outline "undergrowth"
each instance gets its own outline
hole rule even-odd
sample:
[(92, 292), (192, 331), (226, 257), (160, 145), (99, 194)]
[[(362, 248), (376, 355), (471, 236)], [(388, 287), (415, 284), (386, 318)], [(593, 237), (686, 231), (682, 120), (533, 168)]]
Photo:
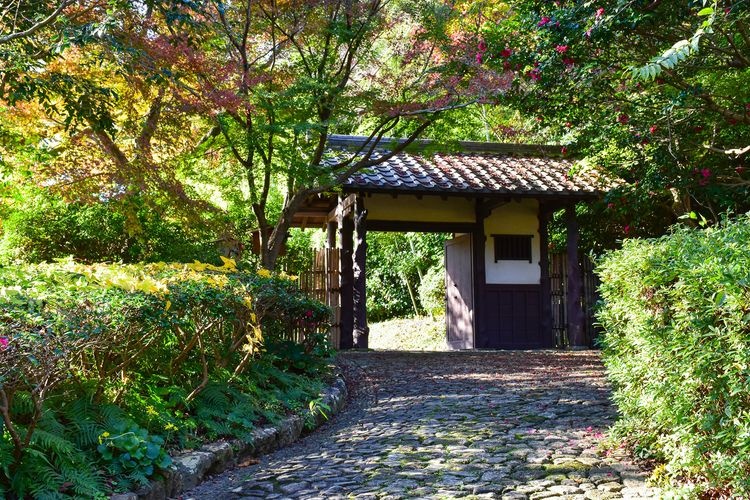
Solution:
[(237, 270), (233, 261), (226, 260), (224, 266), (155, 264), (149, 265), (81, 265), (69, 261), (0, 269), (0, 498), (103, 498), (113, 492), (135, 489), (170, 465), (169, 451), (194, 448), (216, 439), (248, 439), (254, 427), (276, 421), (293, 412), (309, 413), (326, 380), (331, 352), (323, 333), (329, 310), (304, 296), (288, 277)]

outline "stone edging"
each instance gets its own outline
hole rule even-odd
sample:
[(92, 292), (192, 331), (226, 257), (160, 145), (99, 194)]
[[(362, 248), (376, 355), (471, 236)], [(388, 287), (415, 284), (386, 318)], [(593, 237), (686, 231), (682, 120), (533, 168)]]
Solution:
[[(242, 459), (266, 454), (293, 443), (304, 433), (304, 419), (299, 415), (291, 415), (275, 425), (256, 429), (252, 433), (251, 443), (239, 440), (229, 441), (219, 441), (202, 446), (199, 450), (185, 453), (173, 457), (173, 463), (167, 470), (162, 472), (162, 477), (152, 481), (147, 485), (134, 492), (113, 495), (110, 500), (164, 500), (170, 497), (174, 497), (198, 485), (205, 476), (220, 473), (234, 466)], [(320, 402), (330, 408), (324, 416), (320, 410), (315, 413), (315, 429), (344, 406), (346, 402), (347, 389), (342, 377), (337, 377), (334, 383), (321, 393)]]

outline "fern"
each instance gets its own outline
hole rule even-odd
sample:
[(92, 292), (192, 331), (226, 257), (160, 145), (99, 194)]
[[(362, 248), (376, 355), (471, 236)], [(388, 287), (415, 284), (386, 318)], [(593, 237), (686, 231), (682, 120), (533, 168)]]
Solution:
[(33, 434), (31, 442), (31, 445), (41, 450), (47, 451), (59, 456), (70, 456), (74, 454), (78, 451), (74, 443), (59, 435), (47, 431), (40, 428), (37, 428)]

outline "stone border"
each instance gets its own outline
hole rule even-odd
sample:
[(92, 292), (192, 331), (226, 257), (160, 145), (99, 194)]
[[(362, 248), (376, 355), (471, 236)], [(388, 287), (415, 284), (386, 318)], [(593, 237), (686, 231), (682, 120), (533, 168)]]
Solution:
[[(165, 471), (161, 472), (162, 477), (152, 481), (147, 485), (134, 492), (112, 495), (109, 500), (164, 500), (170, 497), (174, 497), (198, 485), (206, 476), (220, 473), (234, 466), (244, 458), (264, 455), (293, 443), (304, 433), (304, 418), (299, 415), (290, 415), (275, 425), (256, 429), (251, 433), (252, 437), (250, 442), (239, 440), (214, 442), (203, 446), (199, 450), (180, 454), (173, 457), (173, 464)], [(347, 390), (345, 383), (341, 377), (337, 376), (333, 384), (320, 394), (320, 402), (330, 408), (325, 415), (319, 410), (315, 413), (315, 429), (343, 408), (346, 402)]]

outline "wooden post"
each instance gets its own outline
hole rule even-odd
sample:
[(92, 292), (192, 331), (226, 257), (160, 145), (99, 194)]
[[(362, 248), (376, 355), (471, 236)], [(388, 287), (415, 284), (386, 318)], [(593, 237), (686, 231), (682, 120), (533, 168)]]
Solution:
[(584, 333), (584, 325), (585, 317), (582, 305), (582, 277), (581, 268), (578, 258), (579, 227), (576, 218), (575, 205), (568, 205), (566, 209), (567, 237), (567, 328), (570, 347), (575, 350), (586, 349)]
[(484, 206), (484, 200), (478, 199), (475, 206), (475, 225), (472, 235), (472, 250), (473, 260), (472, 264), (473, 272), (473, 312), (474, 334), (473, 344), (470, 348), (476, 348), (489, 347), (488, 342), (489, 341), (483, 316), (483, 299), (486, 279), (485, 270), (485, 242), (484, 221), (489, 214)]
[(349, 349), (353, 347), (353, 270), (352, 266), (353, 262), (353, 222), (351, 218), (342, 215), (339, 222), (340, 262), (340, 305), (341, 309), (340, 342), (340, 349)]
[(325, 302), (327, 306), (331, 308), (331, 329), (329, 335), (331, 343), (335, 349), (340, 349), (339, 338), (339, 298), (340, 276), (339, 261), (335, 259), (333, 253), (336, 246), (336, 235), (338, 227), (336, 219), (328, 221), (326, 229), (326, 240), (324, 252), (325, 288)]
[(548, 227), (552, 212), (551, 208), (540, 203), (538, 216), (539, 224), (540, 248), (540, 289), (541, 311), (540, 326), (543, 340), (545, 339), (547, 347), (554, 347), (555, 341), (552, 325), (552, 304), (550, 274), (549, 247), (549, 232)]
[(357, 196), (354, 207), (354, 231), (356, 243), (353, 260), (353, 344), (354, 348), (366, 349), (368, 345), (369, 328), (367, 324), (366, 307), (366, 251), (367, 247), (366, 236), (366, 222), (367, 212), (364, 207), (364, 198)]
[(336, 242), (337, 222), (334, 220), (332, 220), (327, 223), (326, 247), (327, 248), (336, 248)]

